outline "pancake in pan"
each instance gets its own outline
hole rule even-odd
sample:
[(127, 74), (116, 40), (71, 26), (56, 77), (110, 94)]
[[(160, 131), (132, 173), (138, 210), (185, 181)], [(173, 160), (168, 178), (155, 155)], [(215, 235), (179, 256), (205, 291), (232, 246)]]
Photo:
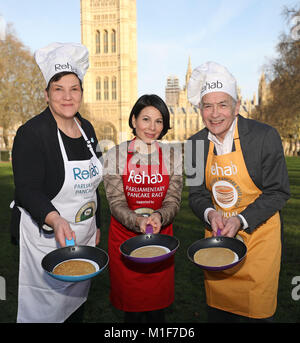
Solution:
[(227, 248), (217, 247), (214, 247), (210, 248), (204, 248), (197, 251), (194, 255), (194, 262), (201, 265), (209, 267), (219, 267), (223, 266), (228, 265), (234, 262), (235, 258), (235, 253), (231, 250)]
[(54, 268), (53, 273), (57, 275), (76, 276), (91, 274), (96, 272), (96, 268), (95, 267), (92, 263), (84, 261), (78, 260), (70, 260), (61, 263)]
[(163, 255), (167, 253), (166, 249), (164, 247), (156, 246), (143, 246), (145, 247), (141, 247), (134, 250), (130, 253), (130, 256), (134, 257), (143, 258), (148, 258), (155, 257)]

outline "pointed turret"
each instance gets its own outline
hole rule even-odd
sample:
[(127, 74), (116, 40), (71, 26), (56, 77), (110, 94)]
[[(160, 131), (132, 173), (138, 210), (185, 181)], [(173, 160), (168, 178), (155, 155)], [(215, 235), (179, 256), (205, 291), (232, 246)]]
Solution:
[(190, 77), (192, 73), (191, 60), (189, 55), (188, 64), (188, 66), (186, 74), (186, 84), (185, 86), (186, 88), (189, 81)]
[(261, 105), (265, 103), (266, 98), (267, 94), (266, 95), (267, 90), (267, 86), (266, 81), (265, 74), (266, 73), (262, 72), (259, 83), (258, 90), (258, 104)]

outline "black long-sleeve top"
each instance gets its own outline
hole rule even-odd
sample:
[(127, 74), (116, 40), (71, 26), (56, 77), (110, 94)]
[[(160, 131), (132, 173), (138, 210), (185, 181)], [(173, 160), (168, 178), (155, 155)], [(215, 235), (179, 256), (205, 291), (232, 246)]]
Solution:
[[(59, 192), (63, 185), (65, 175), (63, 159), (60, 148), (57, 133), (57, 124), (48, 106), (45, 111), (31, 119), (19, 128), (15, 137), (12, 152), (12, 163), (14, 176), (15, 190), (15, 205), (12, 215), (12, 220), (11, 225), (12, 235), (18, 239), (18, 213), (16, 206), (20, 206), (28, 211), (39, 227), (42, 228), (47, 214), (58, 210), (52, 205), (51, 201)], [(67, 156), (69, 160), (83, 160), (91, 158), (91, 153), (88, 149), (85, 141), (83, 137), (77, 138), (70, 138), (60, 131)], [(82, 128), (91, 142), (97, 157), (101, 158), (101, 152), (96, 149), (98, 143), (94, 129), (90, 122), (81, 117), (77, 112), (76, 117), (81, 123)], [(98, 204), (96, 214), (96, 221), (97, 227), (100, 227), (100, 198), (97, 190), (97, 196)]]

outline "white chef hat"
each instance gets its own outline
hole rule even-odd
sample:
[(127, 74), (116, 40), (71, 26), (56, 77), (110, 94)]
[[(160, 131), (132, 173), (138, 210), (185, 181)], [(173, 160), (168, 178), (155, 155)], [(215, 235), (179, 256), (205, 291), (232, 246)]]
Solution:
[(237, 92), (236, 81), (232, 74), (223, 66), (217, 63), (213, 62), (207, 62), (194, 69), (191, 75), (188, 85), (187, 89), (188, 99), (193, 105), (198, 106), (203, 96), (208, 93), (213, 92), (222, 92), (226, 93), (230, 95), (237, 101)]
[(56, 74), (62, 72), (72, 72), (76, 74), (82, 82), (85, 74), (89, 66), (89, 56), (88, 49), (84, 45), (77, 43), (59, 43), (55, 42), (47, 46), (36, 51), (34, 55), (36, 62), (40, 68), (44, 77), (46, 81), (47, 85), (52, 77)]

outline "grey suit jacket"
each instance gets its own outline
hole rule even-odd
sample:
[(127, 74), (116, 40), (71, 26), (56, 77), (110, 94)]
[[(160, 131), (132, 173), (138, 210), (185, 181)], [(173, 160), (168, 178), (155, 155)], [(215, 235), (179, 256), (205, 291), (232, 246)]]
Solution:
[[(246, 232), (251, 233), (275, 213), (281, 210), (290, 196), (288, 174), (280, 136), (276, 130), (269, 125), (253, 120), (238, 115), (238, 129), (242, 152), (249, 175), (255, 184), (263, 193), (241, 213), (248, 223), (249, 227)], [(205, 183), (205, 172), (204, 179), (197, 185), (189, 187), (189, 204), (195, 215), (204, 221), (204, 211), (209, 207), (214, 207), (210, 193), (206, 188)], [(192, 149), (188, 149), (187, 153), (192, 155), (188, 157), (192, 160), (193, 166), (197, 163), (204, 163), (205, 169), (209, 145), (208, 134), (208, 130), (205, 128), (188, 139), (192, 141)], [(204, 158), (200, 158), (195, 149), (197, 140), (204, 140)], [(187, 171), (187, 178), (192, 178), (197, 177)], [(233, 142), (233, 152), (235, 149)]]

